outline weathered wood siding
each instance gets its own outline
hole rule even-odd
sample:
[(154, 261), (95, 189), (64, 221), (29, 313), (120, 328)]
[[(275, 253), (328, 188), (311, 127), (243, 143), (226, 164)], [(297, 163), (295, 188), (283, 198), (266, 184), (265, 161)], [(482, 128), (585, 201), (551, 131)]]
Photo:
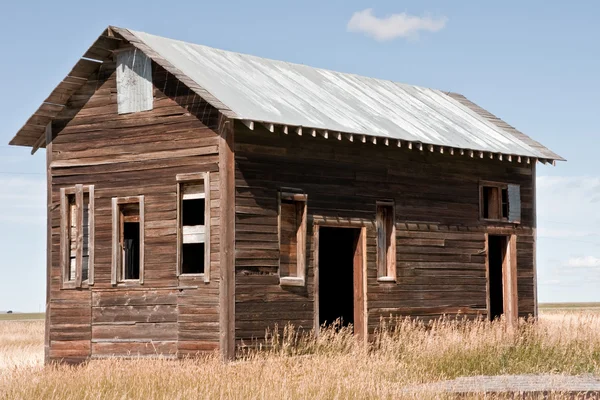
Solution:
[[(50, 342), (49, 357), (53, 360), (79, 361), (88, 357), (167, 354), (173, 356), (213, 350), (219, 347), (219, 190), (217, 112), (153, 62), (154, 106), (152, 111), (118, 115), (115, 64), (105, 63), (72, 98), (61, 116), (65, 122), (56, 121), (53, 126), (54, 136), (51, 148), (52, 207), (52, 262), (50, 287), (49, 328)], [(178, 278), (176, 274), (177, 219), (176, 174), (210, 171), (211, 225), (211, 283), (204, 283), (201, 278)], [(62, 290), (60, 282), (60, 227), (59, 190), (76, 184), (95, 185), (95, 284), (91, 287)], [(143, 285), (111, 286), (111, 197), (145, 195), (145, 264)]]
[[(524, 316), (534, 313), (533, 238), (534, 213), (533, 209), (532, 166), (522, 163), (474, 158), (365, 143), (295, 134), (272, 133), (259, 126), (252, 132), (239, 123), (236, 132), (236, 335), (237, 341), (264, 337), (265, 329), (278, 324), (280, 328), (288, 322), (304, 328), (312, 328), (314, 323), (314, 222), (363, 223), (367, 228), (367, 284), (368, 324), (370, 333), (379, 324), (380, 318), (396, 315), (431, 318), (447, 313), (460, 313), (471, 316), (486, 314), (486, 270), (484, 249), (486, 232), (517, 233), (519, 315)], [(281, 287), (277, 275), (279, 253), (277, 231), (277, 191), (281, 186), (303, 189), (308, 194), (307, 287)], [(507, 224), (492, 225), (479, 220), (479, 179), (521, 184), (522, 223), (517, 227)], [(393, 199), (396, 205), (397, 283), (377, 282), (375, 217), (376, 200)]]

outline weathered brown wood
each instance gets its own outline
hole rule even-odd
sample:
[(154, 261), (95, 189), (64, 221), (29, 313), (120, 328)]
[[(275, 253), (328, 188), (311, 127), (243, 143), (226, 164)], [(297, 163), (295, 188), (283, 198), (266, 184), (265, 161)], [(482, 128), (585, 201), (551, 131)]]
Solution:
[(76, 192), (75, 196), (76, 206), (76, 226), (77, 230), (76, 245), (76, 263), (75, 286), (80, 288), (82, 284), (82, 276), (83, 254), (83, 223), (84, 215), (83, 192), (83, 185), (79, 184), (75, 188)]
[(220, 339), (221, 353), (225, 359), (231, 359), (235, 357), (235, 253), (235, 184), (234, 121), (224, 117), (219, 120), (219, 132), (221, 140), (219, 147), (219, 161), (220, 183), (219, 187), (220, 197), (226, 201), (221, 204), (220, 217), (220, 284), (219, 288), (220, 310)]
[(363, 227), (356, 239), (353, 265), (354, 291), (354, 332), (358, 338), (366, 340), (368, 333), (366, 319), (367, 308), (366, 299), (366, 286), (365, 282), (367, 270), (366, 237), (366, 228)]
[(44, 362), (47, 363), (50, 361), (50, 313), (51, 291), (51, 277), (53, 257), (52, 244), (52, 225), (53, 207), (52, 188), (53, 184), (50, 166), (52, 159), (52, 125), (48, 124), (45, 131), (46, 149), (46, 198), (46, 214), (47, 218), (46, 241), (46, 293), (45, 316), (44, 356)]

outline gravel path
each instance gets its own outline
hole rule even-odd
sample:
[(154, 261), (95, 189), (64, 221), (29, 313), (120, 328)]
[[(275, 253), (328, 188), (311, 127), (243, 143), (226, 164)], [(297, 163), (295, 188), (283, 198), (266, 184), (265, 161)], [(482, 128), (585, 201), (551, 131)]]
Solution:
[(407, 392), (436, 392), (459, 393), (497, 393), (548, 394), (552, 393), (587, 394), (596, 396), (600, 396), (600, 377), (589, 375), (570, 376), (564, 375), (501, 375), (499, 376), (485, 376), (463, 377), (451, 380), (411, 386), (406, 388)]

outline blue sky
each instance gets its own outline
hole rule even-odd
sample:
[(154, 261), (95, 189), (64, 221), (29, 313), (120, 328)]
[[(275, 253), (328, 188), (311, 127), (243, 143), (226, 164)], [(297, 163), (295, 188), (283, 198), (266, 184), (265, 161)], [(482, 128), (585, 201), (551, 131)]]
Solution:
[(0, 20), (0, 47), (3, 51), (0, 73), (3, 91), (0, 105), (0, 310), (38, 311), (45, 302), (45, 169), (44, 151), (30, 157), (28, 149), (7, 146), (8, 142), (101, 32), (110, 24), (239, 52), (462, 93), (569, 160), (554, 167), (538, 166), (538, 291), (540, 301), (600, 301), (600, 169), (596, 161), (599, 142), (597, 119), (600, 87), (600, 54), (598, 50), (600, 4), (593, 1), (508, 1), (498, 2), (464, 1), (305, 1), (299, 2), (269, 1), (170, 2), (158, 1), (34, 1), (4, 2)]

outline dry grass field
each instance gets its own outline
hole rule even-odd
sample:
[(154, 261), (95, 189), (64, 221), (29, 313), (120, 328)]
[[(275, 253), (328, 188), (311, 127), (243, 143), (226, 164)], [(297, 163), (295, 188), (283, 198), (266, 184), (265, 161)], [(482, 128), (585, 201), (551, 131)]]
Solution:
[(77, 367), (63, 366), (43, 367), (43, 321), (0, 321), (0, 399), (195, 399), (214, 398), (259, 399), (368, 398), (445, 398), (441, 393), (412, 393), (405, 391), (408, 385), (450, 379), (461, 376), (550, 373), (571, 375), (588, 374), (600, 375), (600, 313), (573, 308), (568, 311), (545, 309), (538, 323), (523, 322), (518, 329), (510, 330), (500, 322), (459, 322), (444, 320), (426, 324), (400, 320), (392, 327), (383, 327), (375, 342), (368, 347), (357, 343), (347, 331), (327, 331), (318, 338), (297, 336), (290, 328), (280, 337), (269, 337), (269, 350), (252, 351), (234, 363), (222, 364), (217, 356), (198, 360), (171, 361), (163, 359), (111, 360), (96, 360)]

